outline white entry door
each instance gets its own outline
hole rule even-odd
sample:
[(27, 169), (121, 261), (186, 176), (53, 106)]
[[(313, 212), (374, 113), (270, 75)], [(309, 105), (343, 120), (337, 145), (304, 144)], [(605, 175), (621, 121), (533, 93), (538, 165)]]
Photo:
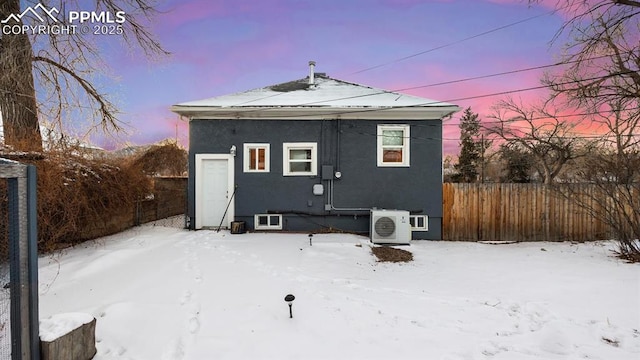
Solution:
[(234, 211), (233, 190), (234, 186), (233, 173), (233, 156), (226, 154), (196, 154), (196, 196), (195, 200), (196, 210), (196, 229), (221, 226), (226, 227), (230, 227), (230, 221), (234, 216)]

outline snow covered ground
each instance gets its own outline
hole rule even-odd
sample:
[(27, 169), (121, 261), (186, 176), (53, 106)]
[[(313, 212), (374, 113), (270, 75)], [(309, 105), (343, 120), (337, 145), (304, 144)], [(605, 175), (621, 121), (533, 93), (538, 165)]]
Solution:
[[(625, 263), (611, 256), (609, 243), (526, 243), (503, 245), (450, 242), (415, 241), (405, 249), (414, 253), (413, 263), (377, 263), (370, 251), (369, 239), (351, 235), (316, 235), (311, 247), (306, 234), (258, 233), (234, 235), (224, 231), (191, 231), (159, 226), (145, 226), (40, 258), (40, 319), (63, 313), (87, 313), (97, 317), (97, 360), (112, 359), (152, 360), (211, 359), (507, 359), (571, 359), (640, 360), (640, 265)], [(295, 294), (292, 320), (284, 295)]]

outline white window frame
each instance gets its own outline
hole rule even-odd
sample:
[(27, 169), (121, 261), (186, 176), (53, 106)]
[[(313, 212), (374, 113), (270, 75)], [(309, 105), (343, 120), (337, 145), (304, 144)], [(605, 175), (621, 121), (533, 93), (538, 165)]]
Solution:
[[(410, 125), (402, 124), (381, 124), (377, 126), (377, 167), (410, 167)], [(384, 158), (383, 156), (385, 148), (390, 148), (387, 146), (383, 145), (383, 133), (387, 130), (391, 130), (395, 131), (399, 130), (403, 131), (403, 145), (397, 148), (402, 149), (402, 162), (384, 162)]]
[[(283, 144), (283, 176), (317, 176), (317, 143), (313, 142), (288, 142)], [(290, 171), (290, 150), (311, 150), (311, 170), (307, 172), (294, 172)]]
[[(254, 217), (254, 229), (257, 230), (282, 230), (282, 214), (255, 214)], [(266, 217), (267, 219), (267, 225), (260, 225), (259, 218), (261, 217)], [(271, 219), (273, 218), (277, 218), (278, 220), (278, 224), (276, 225), (271, 225)]]
[[(412, 231), (428, 231), (428, 216), (426, 215), (410, 215), (411, 232)], [(422, 222), (422, 226), (419, 225), (420, 222)], [(418, 226), (415, 225), (418, 224)]]
[[(270, 172), (270, 143), (245, 143), (243, 153), (243, 168), (245, 173), (266, 173)], [(265, 149), (265, 169), (250, 169), (250, 149)]]

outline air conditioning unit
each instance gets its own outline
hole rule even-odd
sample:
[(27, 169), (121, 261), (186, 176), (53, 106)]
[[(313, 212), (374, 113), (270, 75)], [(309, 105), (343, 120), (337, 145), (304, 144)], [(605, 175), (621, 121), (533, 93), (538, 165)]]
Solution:
[(377, 244), (409, 244), (411, 240), (411, 228), (408, 211), (396, 210), (371, 210), (370, 215), (370, 238), (372, 243)]

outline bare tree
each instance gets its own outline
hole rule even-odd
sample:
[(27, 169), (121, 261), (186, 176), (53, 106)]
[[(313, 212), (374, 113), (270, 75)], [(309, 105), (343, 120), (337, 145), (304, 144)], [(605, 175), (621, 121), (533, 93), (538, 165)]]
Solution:
[(558, 72), (546, 74), (544, 81), (552, 91), (555, 99), (564, 99), (568, 104), (592, 114), (594, 122), (603, 126), (606, 132), (598, 142), (598, 146), (587, 158), (581, 176), (593, 185), (594, 191), (592, 197), (598, 201), (581, 201), (582, 196), (570, 193), (566, 194), (580, 203), (582, 207), (608, 224), (619, 245), (619, 255), (633, 261), (640, 261), (640, 52), (640, 2), (632, 0), (606, 0), (592, 1), (567, 0), (559, 2), (559, 9), (571, 15), (558, 32), (557, 41), (563, 33), (569, 39), (562, 57), (567, 67)]
[(599, 111), (601, 106), (622, 100), (634, 102), (640, 95), (640, 15), (640, 1), (610, 0), (588, 1), (582, 0), (567, 0), (558, 2), (558, 10), (570, 16), (557, 33), (554, 42), (562, 39), (565, 34), (569, 42), (563, 46), (562, 61), (566, 65), (560, 72), (546, 74), (543, 80), (553, 91), (555, 96), (562, 96), (575, 107)]
[(548, 110), (550, 102), (537, 106), (531, 105), (527, 106), (516, 100), (510, 98), (497, 102), (493, 107), (493, 113), (488, 117), (495, 120), (486, 126), (488, 133), (497, 137), (497, 143), (501, 142), (509, 148), (515, 148), (528, 151), (533, 161), (532, 166), (537, 169), (543, 183), (550, 184), (557, 177), (567, 162), (579, 156), (577, 152), (577, 144), (579, 140), (572, 134), (573, 124), (562, 120), (556, 113)]
[(640, 154), (640, 104), (632, 109), (626, 110), (627, 102), (619, 101), (618, 104), (609, 104), (611, 111), (594, 114), (594, 122), (602, 124), (608, 131), (599, 139), (599, 146), (596, 154), (598, 159), (599, 165), (595, 167), (592, 165), (584, 170), (589, 174), (595, 174), (587, 178), (591, 179), (595, 176), (603, 177), (621, 184), (631, 184), (640, 181), (640, 164), (637, 159)]
[[(77, 30), (60, 33), (52, 32), (9, 32), (0, 34), (0, 64), (3, 70), (0, 76), (0, 110), (3, 116), (6, 144), (25, 150), (39, 150), (43, 148), (39, 128), (39, 119), (54, 124), (62, 132), (64, 122), (74, 118), (88, 119), (91, 126), (109, 132), (121, 129), (117, 108), (108, 95), (101, 91), (98, 85), (108, 75), (108, 66), (101, 58), (99, 41), (106, 41), (107, 37)], [(112, 38), (117, 35), (130, 49), (141, 49), (148, 57), (168, 54), (154, 38), (145, 25), (155, 14), (154, 0), (95, 0), (94, 7), (90, 10), (96, 13), (124, 14), (124, 20), (113, 26)], [(8, 19), (11, 14), (22, 14), (20, 5), (33, 6), (39, 3), (50, 9), (55, 8), (60, 11), (56, 19), (45, 16), (35, 17), (34, 12), (27, 12), (20, 20), (22, 24), (39, 25), (46, 27), (60, 26), (59, 21), (66, 22), (62, 9), (86, 9), (86, 3), (82, 8), (78, 0), (29, 1), (4, 0), (0, 4), (0, 20)], [(16, 25), (13, 18), (8, 25)]]
[[(30, 39), (27, 34), (7, 35), (0, 34), (0, 85), (0, 110), (3, 119), (5, 143), (31, 150), (41, 150), (41, 135), (39, 129), (34, 82), (32, 71), (32, 60), (33, 56)], [(6, 19), (10, 14), (20, 13), (20, 5), (18, 0), (0, 2), (0, 20)]]
[(626, 110), (611, 103), (611, 112), (607, 114), (601, 113), (596, 116), (596, 121), (601, 122), (609, 131), (598, 140), (597, 145), (585, 159), (583, 167), (580, 172), (579, 176), (591, 184), (591, 198), (598, 201), (592, 201), (580, 194), (580, 190), (571, 188), (557, 189), (563, 194), (571, 198), (596, 218), (600, 219), (610, 227), (611, 233), (618, 243), (618, 252), (621, 257), (631, 261), (640, 262), (640, 208), (640, 134), (637, 133), (640, 120), (640, 109)]

